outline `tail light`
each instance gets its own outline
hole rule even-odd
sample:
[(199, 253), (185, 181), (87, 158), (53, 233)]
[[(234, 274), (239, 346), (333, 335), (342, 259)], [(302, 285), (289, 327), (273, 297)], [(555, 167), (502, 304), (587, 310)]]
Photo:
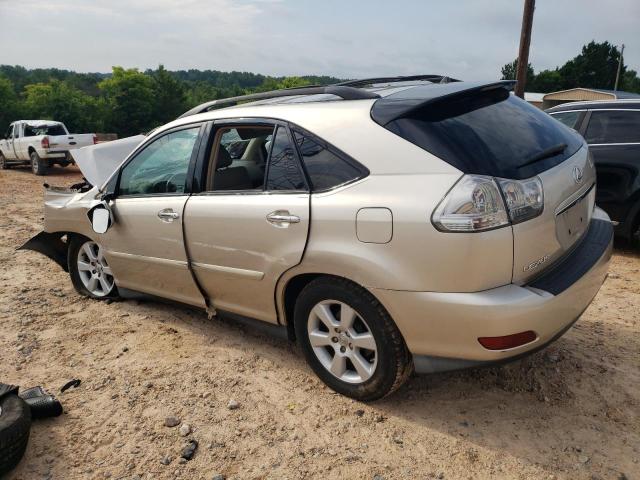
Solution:
[(45, 149), (47, 149), (50, 147), (49, 140), (48, 136), (44, 136), (41, 141), (41, 147)]
[(97, 135), (93, 135), (93, 143), (94, 145), (98, 143), (98, 140)]
[(538, 177), (522, 180), (509, 180), (480, 175), (464, 175), (439, 204), (432, 216), (432, 222), (438, 230), (448, 232), (472, 232), (489, 230), (521, 222), (535, 217), (541, 214), (544, 206), (542, 183)]

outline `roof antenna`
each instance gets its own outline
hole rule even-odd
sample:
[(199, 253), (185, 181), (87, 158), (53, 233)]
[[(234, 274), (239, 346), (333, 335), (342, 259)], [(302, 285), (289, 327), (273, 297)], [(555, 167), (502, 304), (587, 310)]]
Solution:
[(441, 84), (446, 84), (451, 82), (451, 81), (450, 77), (446, 76), (443, 76), (439, 82)]

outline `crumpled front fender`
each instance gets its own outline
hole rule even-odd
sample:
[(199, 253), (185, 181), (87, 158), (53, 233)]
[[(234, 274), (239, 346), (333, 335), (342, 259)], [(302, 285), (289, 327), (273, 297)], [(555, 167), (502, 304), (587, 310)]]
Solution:
[(61, 232), (50, 233), (42, 231), (33, 237), (16, 250), (32, 250), (43, 254), (57, 263), (62, 267), (64, 271), (68, 272), (68, 261), (67, 257), (68, 253), (68, 248), (67, 244), (63, 239), (67, 233)]

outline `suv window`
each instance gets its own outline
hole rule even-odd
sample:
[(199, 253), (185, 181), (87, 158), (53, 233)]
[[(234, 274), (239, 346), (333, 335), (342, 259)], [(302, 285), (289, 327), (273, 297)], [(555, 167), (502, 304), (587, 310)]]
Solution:
[(296, 131), (294, 132), (295, 140), (302, 158), (307, 174), (311, 182), (313, 191), (320, 191), (330, 189), (357, 179), (362, 177), (362, 171), (311, 138)]
[(184, 193), (188, 168), (200, 128), (198, 127), (172, 132), (162, 136), (148, 145), (129, 162), (123, 169), (120, 176), (119, 195), (177, 194)]
[(267, 190), (306, 190), (306, 183), (302, 173), (286, 128), (279, 125), (276, 133), (271, 151), (268, 170)]
[(625, 110), (611, 111), (592, 111), (585, 137), (589, 144), (608, 143), (640, 143), (640, 111)]
[[(449, 98), (444, 97), (412, 111), (404, 117), (390, 121), (385, 128), (440, 158), (465, 173), (517, 179), (528, 178), (557, 165), (571, 156), (584, 144), (578, 133), (561, 125), (544, 112), (513, 95), (502, 88)], [(536, 161), (536, 157), (563, 145), (567, 147), (559, 153)]]
[(555, 113), (550, 116), (567, 126), (574, 129), (576, 128), (576, 124), (582, 112), (578, 111), (570, 111), (566, 112)]
[(271, 146), (274, 128), (273, 126), (240, 126), (236, 127), (223, 127), (217, 131), (209, 163), (210, 167), (208, 172), (207, 191), (230, 191), (263, 190), (268, 154)]

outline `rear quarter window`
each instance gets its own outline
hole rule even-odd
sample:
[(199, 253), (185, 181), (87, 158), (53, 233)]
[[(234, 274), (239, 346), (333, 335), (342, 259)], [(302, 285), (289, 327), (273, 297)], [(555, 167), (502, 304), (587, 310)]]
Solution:
[(363, 167), (338, 155), (325, 145), (305, 134), (295, 131), (294, 136), (306, 172), (309, 178), (313, 191), (321, 191), (328, 190), (364, 177), (367, 173)]

